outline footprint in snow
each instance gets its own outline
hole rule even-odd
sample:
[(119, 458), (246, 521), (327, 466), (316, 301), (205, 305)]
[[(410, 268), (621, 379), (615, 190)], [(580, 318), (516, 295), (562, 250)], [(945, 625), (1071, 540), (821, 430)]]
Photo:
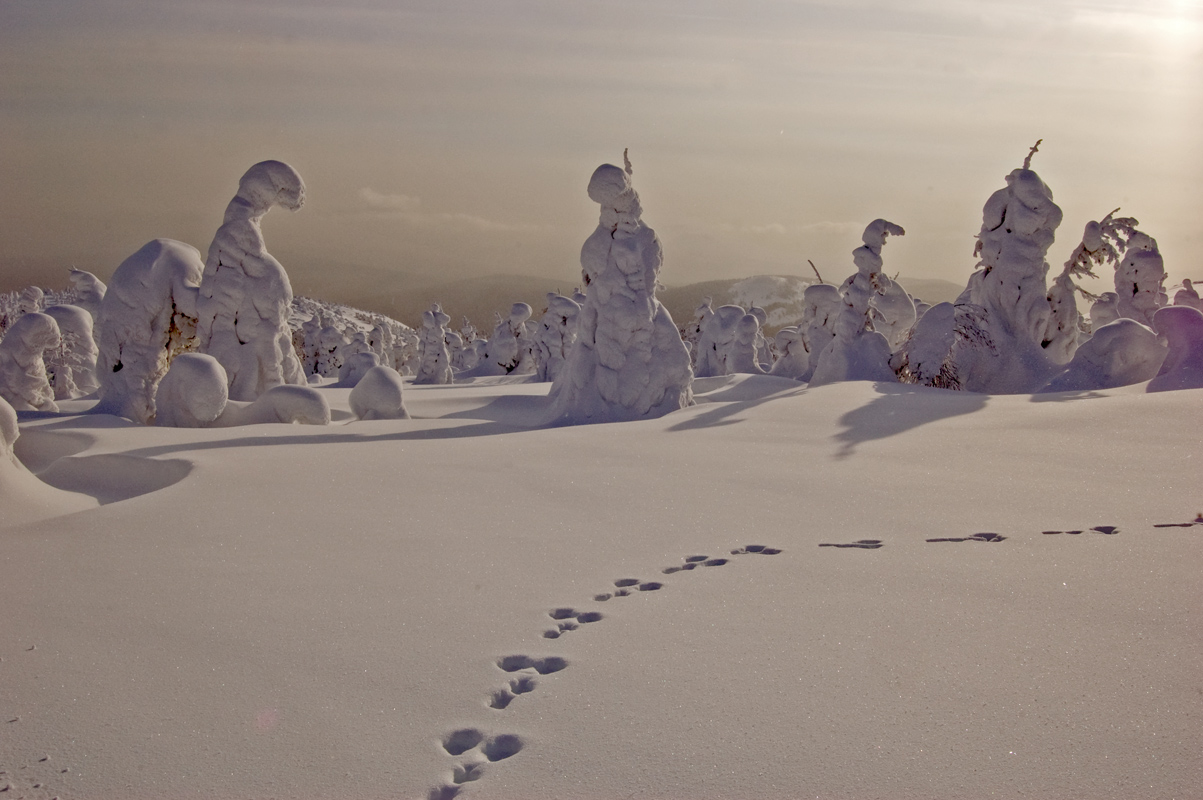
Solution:
[(1045, 535), (1056, 535), (1060, 534), (1075, 535), (1079, 535), (1085, 533), (1098, 533), (1106, 535), (1113, 535), (1117, 534), (1121, 531), (1116, 526), (1097, 526), (1085, 531), (1081, 530), (1055, 531), (1053, 530), (1041, 532)]
[(994, 543), (1003, 541), (1007, 538), (996, 533), (984, 532), (986, 533), (976, 533), (966, 537), (957, 537), (935, 538), (924, 540), (929, 543), (940, 542), (979, 542)]
[(499, 668), (506, 672), (517, 672), (532, 669), (542, 675), (548, 675), (565, 669), (568, 665), (568, 661), (562, 657), (552, 656), (537, 659), (524, 655), (512, 655), (499, 658), (496, 663)]
[(819, 543), (820, 547), (852, 548), (861, 549), (877, 549), (883, 546), (882, 540), (864, 539), (849, 543)]
[(757, 544), (751, 544), (738, 549), (732, 550), (730, 554), (734, 555), (755, 554), (764, 555), (776, 555), (783, 552), (779, 549)]
[(1203, 513), (1197, 515), (1196, 519), (1190, 522), (1180, 523), (1155, 524), (1153, 528), (1189, 528), (1197, 526), (1203, 526)]
[(482, 732), (473, 728), (456, 730), (443, 738), (443, 747), (450, 755), (457, 756), (478, 748), (486, 762), (471, 761), (453, 767), (451, 783), (434, 787), (427, 793), (428, 800), (451, 800), (459, 795), (463, 788), (463, 784), (477, 780), (482, 776), (486, 763), (501, 761), (512, 757), (522, 750), (525, 744), (521, 737), (514, 734), (502, 734), (486, 738)]

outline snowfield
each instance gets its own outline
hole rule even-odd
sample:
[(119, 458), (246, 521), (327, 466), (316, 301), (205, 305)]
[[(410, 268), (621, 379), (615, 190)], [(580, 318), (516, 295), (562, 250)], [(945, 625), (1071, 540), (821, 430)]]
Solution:
[(109, 416), (81, 414), (92, 401), (60, 401), (63, 416), (22, 411), (16, 463), (0, 462), (0, 786), (10, 798), (474, 798), (503, 800), (809, 798), (1203, 798), (1203, 529), (1198, 415), (1203, 389), (1146, 394), (1144, 384), (1095, 392), (992, 396), (895, 384), (839, 383), (815, 389), (778, 377), (744, 375), (694, 380), (696, 405), (647, 421), (543, 429), (549, 384), (507, 377), (403, 388), (410, 419), (354, 421), (347, 389), (318, 386), (332, 410), (332, 426), (269, 424), (207, 429), (147, 427)]

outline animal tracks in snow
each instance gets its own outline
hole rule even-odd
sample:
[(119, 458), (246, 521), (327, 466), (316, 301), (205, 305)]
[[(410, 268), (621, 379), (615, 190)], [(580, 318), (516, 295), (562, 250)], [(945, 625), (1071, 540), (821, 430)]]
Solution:
[(851, 548), (860, 549), (877, 549), (882, 547), (884, 543), (880, 540), (870, 539), (864, 539), (849, 543), (819, 543), (819, 547)]
[(1183, 523), (1171, 523), (1155, 524), (1153, 528), (1189, 528), (1199, 526), (1203, 527), (1203, 513), (1199, 513), (1194, 521)]
[(1085, 533), (1097, 533), (1107, 535), (1113, 535), (1117, 534), (1121, 531), (1116, 526), (1097, 526), (1085, 531), (1081, 530), (1058, 531), (1052, 530), (1041, 532), (1045, 535), (1056, 535), (1060, 534), (1075, 535), (1079, 535)]
[(996, 533), (985, 532), (983, 533), (976, 533), (966, 537), (957, 537), (935, 538), (924, 540), (929, 543), (944, 542), (978, 542), (995, 543), (1003, 541), (1007, 538)]
[[(463, 760), (453, 766), (445, 782), (428, 790), (427, 800), (452, 800), (460, 795), (466, 785), (482, 779), (489, 764), (506, 760), (518, 754), (527, 744), (521, 736), (511, 733), (488, 736), (481, 728), (465, 727), (450, 731), (439, 740), (442, 749), (448, 756)], [(553, 675), (566, 669), (570, 661), (560, 656), (533, 656), (525, 654), (499, 656), (494, 663), (497, 668), (511, 677), (505, 685), (495, 690), (486, 698), (484, 705), (493, 711), (503, 712), (522, 696), (535, 691), (540, 685), (539, 676)], [(571, 606), (557, 606), (546, 613), (556, 626), (544, 631), (543, 637), (552, 640), (604, 620), (606, 615), (596, 610), (581, 610)], [(666, 588), (663, 582), (625, 576), (613, 581), (613, 590), (592, 595), (593, 602), (603, 602), (637, 593), (655, 592)], [(729, 558), (704, 555), (684, 556), (681, 565), (661, 570), (665, 574), (727, 565)], [(731, 556), (754, 555), (778, 555), (782, 550), (754, 544), (731, 550)]]

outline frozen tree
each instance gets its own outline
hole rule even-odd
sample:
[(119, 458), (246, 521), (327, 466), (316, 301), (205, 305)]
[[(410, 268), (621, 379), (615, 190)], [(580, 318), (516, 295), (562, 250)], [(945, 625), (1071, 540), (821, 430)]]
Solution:
[(774, 345), (777, 355), (769, 373), (776, 376), (800, 380), (807, 371), (809, 363), (809, 354), (806, 349), (802, 333), (797, 327), (789, 326), (778, 331), (774, 339)]
[(1091, 330), (1096, 330), (1120, 318), (1118, 307), (1118, 296), (1113, 292), (1103, 292), (1092, 303), (1089, 314)]
[(44, 353), (60, 345), (60, 332), (53, 317), (37, 312), (28, 312), (11, 324), (0, 344), (0, 395), (17, 411), (58, 411), (44, 361)]
[(1152, 325), (1152, 317), (1158, 309), (1166, 304), (1167, 300), (1164, 288), (1165, 273), (1163, 260), (1155, 240), (1144, 233), (1135, 232), (1129, 241), (1123, 258), (1116, 267), (1115, 280), (1118, 313), (1122, 317), (1133, 319), (1146, 325)]
[(318, 374), (318, 364), (321, 351), (321, 335), (323, 327), (320, 317), (315, 314), (305, 321), (301, 326), (303, 355), (302, 362), (302, 368), (306, 375)]
[(148, 243), (118, 266), (111, 279), (103, 300), (96, 324), (98, 349), (97, 378), (100, 385), (100, 401), (93, 411), (122, 416), (143, 424), (153, 422), (155, 389), (176, 355), (195, 348), (197, 291), (204, 267), (198, 251), (189, 245), (169, 239), (157, 239)]
[(576, 334), (576, 323), (581, 307), (570, 298), (552, 292), (547, 294), (547, 309), (540, 322), (535, 339), (537, 359), (537, 380), (542, 381), (554, 381), (562, 369), (571, 350)]
[(431, 384), (440, 385), (453, 383), (453, 375), (446, 341), (447, 325), (451, 318), (435, 303), (428, 311), (423, 312), (420, 349), (421, 361), (414, 380), (414, 384)]
[(878, 276), (878, 287), (877, 294), (871, 298), (873, 329), (885, 336), (892, 350), (900, 346), (917, 321), (918, 314), (915, 302), (901, 285), (884, 274)]
[(40, 312), (44, 305), (44, 294), (43, 290), (36, 286), (28, 286), (21, 292), (18, 310), (20, 314), (26, 314)]
[(1168, 353), (1157, 374), (1149, 383), (1146, 391), (1153, 392), (1203, 388), (1203, 312), (1188, 306), (1169, 306), (1159, 309), (1154, 315), (1153, 321), (1156, 331), (1168, 342)]
[(798, 327), (803, 335), (803, 341), (809, 354), (807, 370), (799, 379), (805, 381), (809, 381), (818, 362), (818, 356), (835, 337), (835, 322), (843, 306), (839, 288), (830, 284), (821, 283), (807, 286), (804, 292), (803, 315)]
[[(889, 279), (882, 271), (881, 253), (888, 235), (903, 236), (905, 232), (900, 226), (880, 218), (868, 224), (862, 236), (863, 245), (853, 252), (853, 260), (858, 270), (842, 286), (842, 308), (835, 320), (835, 336), (817, 356), (818, 360), (809, 382), (815, 387), (841, 381), (857, 380), (894, 381), (898, 379), (889, 364), (891, 352), (888, 338), (873, 329), (872, 301)], [(817, 354), (812, 350), (812, 361)]]
[(281, 264), (267, 252), (261, 229), (262, 217), (276, 205), (295, 211), (303, 205), (306, 190), (299, 174), (290, 166), (278, 161), (263, 161), (251, 167), (240, 179), (238, 191), (226, 208), (224, 219), (209, 249), (200, 289), (197, 331), (200, 351), (214, 356), (223, 366), (230, 381), (230, 397), (236, 400), (251, 401), (274, 385), (306, 383), (303, 372), (292, 347), (288, 318), (293, 295), (289, 280)]
[(1190, 279), (1184, 279), (1182, 287), (1174, 294), (1173, 305), (1178, 306), (1187, 306), (1203, 312), (1203, 301), (1197, 291), (1194, 287)]
[(1085, 391), (1105, 389), (1148, 381), (1156, 375), (1168, 352), (1152, 329), (1129, 318), (1120, 318), (1096, 330), (1091, 338), (1077, 349), (1071, 361), (1040, 392)]
[(350, 354), (339, 369), (336, 387), (343, 388), (354, 387), (370, 369), (380, 365), (379, 357), (369, 349)]
[(735, 329), (747, 312), (739, 305), (724, 305), (715, 309), (702, 320), (695, 356), (695, 376), (701, 378), (728, 375), (733, 371), (729, 363), (730, 348), (735, 336)]
[(54, 305), (46, 308), (43, 313), (53, 318), (58, 326), (62, 340), (59, 347), (46, 351), (45, 358), (48, 373), (57, 399), (70, 399), (90, 394), (98, 389), (96, 374), (97, 362), (99, 352), (93, 337), (93, 317), (82, 307), (71, 305)]
[(763, 374), (764, 370), (758, 362), (757, 342), (760, 332), (761, 319), (756, 315), (748, 312), (735, 325), (731, 342), (728, 347), (727, 366), (731, 374)]
[(533, 324), (529, 322), (532, 310), (528, 303), (513, 303), (509, 316), (503, 319), (499, 313), (495, 313), (495, 327), (492, 335), (483, 346), (483, 354), (474, 368), (463, 373), (461, 377), (470, 378), (511, 374), (527, 374), (535, 372), (535, 367)]
[(587, 195), (601, 206), (599, 225), (582, 247), (581, 262), (587, 297), (578, 318), (577, 337), (565, 367), (551, 388), (552, 420), (561, 425), (654, 418), (692, 404), (690, 356), (669, 313), (655, 297), (662, 258), (661, 245), (653, 230), (641, 220), (642, 208), (632, 184), (629, 160), (625, 170), (607, 163), (596, 169), (589, 182)]
[(699, 349), (698, 344), (701, 336), (701, 332), (709, 318), (714, 314), (712, 297), (706, 296), (695, 311), (694, 318), (684, 326), (681, 332), (683, 341), (690, 350), (696, 376), (696, 365)]
[(333, 325), (327, 325), (321, 329), (318, 335), (318, 350), (316, 362), (316, 372), (323, 377), (336, 377), (342, 365), (342, 350), (347, 342), (341, 331)]
[(91, 272), (72, 268), (69, 272), (69, 279), (74, 291), (75, 299), (73, 304), (85, 309), (95, 321), (99, 313), (100, 306), (107, 289), (106, 285)]
[(1050, 308), (1050, 316), (1042, 343), (1049, 358), (1055, 365), (1068, 363), (1077, 347), (1083, 322), (1076, 303), (1076, 294), (1082, 290), (1075, 284), (1074, 278), (1090, 277), (1097, 278), (1094, 268), (1108, 264), (1118, 264), (1123, 249), (1136, 231), (1137, 220), (1130, 218), (1114, 216), (1120, 209), (1115, 209), (1099, 221), (1090, 221), (1085, 227), (1082, 239), (1049, 290), (1047, 297)]
[(409, 415), (404, 406), (402, 394), (403, 384), (401, 375), (393, 369), (385, 366), (378, 366), (368, 371), (350, 393), (349, 400), (351, 411), (362, 420), (387, 419), (408, 419)]
[(983, 208), (983, 222), (973, 254), (980, 256), (979, 271), (972, 276), (964, 301), (984, 309), (984, 319), (995, 349), (957, 348), (955, 360), (966, 389), (989, 393), (1020, 393), (1032, 391), (1047, 382), (1055, 368), (1042, 347), (1051, 315), (1046, 278), (1049, 267), (1045, 258), (1062, 218), (1062, 211), (1053, 201), (1052, 192), (1029, 166), (1035, 146), (1022, 166), (1006, 176), (1006, 186), (992, 194)]
[(155, 401), (156, 410), (155, 425), (163, 427), (198, 428), (211, 426), (224, 411), (228, 400), (228, 389), (226, 373), (217, 360), (209, 355), (194, 353), (182, 353), (174, 359), (158, 385)]

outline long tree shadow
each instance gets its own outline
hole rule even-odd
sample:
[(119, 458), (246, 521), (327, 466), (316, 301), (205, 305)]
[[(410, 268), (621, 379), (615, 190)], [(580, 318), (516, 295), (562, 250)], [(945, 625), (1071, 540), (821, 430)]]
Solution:
[(839, 423), (843, 428), (833, 438), (842, 445), (835, 458), (845, 458), (853, 454), (857, 446), (865, 442), (887, 438), (942, 419), (976, 412), (985, 407), (988, 401), (988, 395), (901, 384), (875, 384), (879, 396), (863, 406), (846, 413), (840, 418)]
[[(771, 401), (803, 394), (807, 391), (806, 385), (793, 380), (771, 376), (749, 376), (737, 383), (724, 385), (716, 390), (697, 395), (696, 399), (699, 405), (714, 405), (714, 407), (700, 413), (694, 414), (668, 428), (670, 432), (710, 428), (735, 424), (740, 421), (738, 415), (745, 411)], [(713, 381), (718, 379), (702, 379), (695, 382), (695, 386), (702, 381)]]

